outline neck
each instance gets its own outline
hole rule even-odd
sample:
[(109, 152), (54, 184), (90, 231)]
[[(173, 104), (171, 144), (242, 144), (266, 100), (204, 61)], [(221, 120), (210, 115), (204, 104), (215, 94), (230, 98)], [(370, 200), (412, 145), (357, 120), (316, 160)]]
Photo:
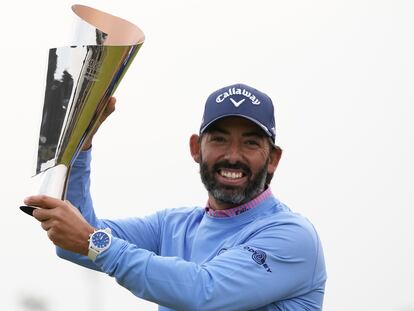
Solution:
[(224, 210), (234, 208), (238, 206), (242, 205), (252, 200), (264, 192), (266, 189), (261, 190), (259, 193), (252, 197), (247, 200), (237, 204), (225, 202), (215, 199), (211, 193), (208, 194), (209, 199), (208, 200), (209, 207), (213, 209), (214, 210)]
[(209, 194), (209, 198), (208, 201), (209, 207), (213, 209), (214, 210), (224, 210), (234, 208), (234, 207), (239, 206), (239, 204), (235, 204), (223, 202), (215, 199), (212, 195)]

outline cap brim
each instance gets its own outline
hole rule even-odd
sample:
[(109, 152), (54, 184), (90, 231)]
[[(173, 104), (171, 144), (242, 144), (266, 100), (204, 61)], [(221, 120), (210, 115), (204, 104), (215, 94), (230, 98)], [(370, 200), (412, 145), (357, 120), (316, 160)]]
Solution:
[(260, 127), (266, 134), (267, 135), (274, 140), (274, 137), (268, 129), (260, 122), (250, 117), (244, 115), (238, 114), (225, 114), (227, 115), (222, 115), (214, 119), (209, 122), (204, 126), (200, 129), (200, 134), (201, 134), (211, 125), (215, 122), (221, 119), (228, 117), (240, 117), (248, 120), (254, 123)]

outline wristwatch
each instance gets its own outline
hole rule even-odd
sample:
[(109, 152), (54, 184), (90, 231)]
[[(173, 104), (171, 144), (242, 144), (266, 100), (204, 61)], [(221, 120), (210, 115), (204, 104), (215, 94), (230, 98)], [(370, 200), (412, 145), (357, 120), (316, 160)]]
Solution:
[(92, 260), (93, 261), (95, 261), (97, 256), (98, 255), (107, 249), (108, 249), (111, 243), (111, 229), (109, 228), (105, 228), (107, 229), (103, 229), (95, 230), (89, 237), (89, 243), (88, 258)]

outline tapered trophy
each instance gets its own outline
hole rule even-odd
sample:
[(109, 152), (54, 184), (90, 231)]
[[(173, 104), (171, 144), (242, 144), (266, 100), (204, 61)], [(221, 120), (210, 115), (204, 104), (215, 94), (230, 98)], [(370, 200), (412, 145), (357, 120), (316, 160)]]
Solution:
[(37, 153), (35, 177), (37, 181), (38, 194), (43, 194), (65, 200), (67, 182), (71, 165), (82, 148), (83, 144), (98, 125), (99, 120), (106, 107), (109, 98), (114, 92), (144, 41), (144, 33), (135, 25), (125, 20), (107, 13), (82, 5), (75, 5), (71, 8), (76, 15), (75, 34), (76, 40), (80, 44), (49, 49), (49, 54), (43, 110)]

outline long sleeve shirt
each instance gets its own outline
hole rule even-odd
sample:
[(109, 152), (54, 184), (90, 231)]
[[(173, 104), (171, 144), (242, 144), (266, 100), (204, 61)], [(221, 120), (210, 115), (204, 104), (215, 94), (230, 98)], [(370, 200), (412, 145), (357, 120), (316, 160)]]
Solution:
[(326, 274), (323, 253), (319, 238), (312, 224), (305, 218), (293, 212), (272, 195), (268, 195), (254, 207), (232, 217), (213, 217), (201, 207), (166, 209), (144, 218), (130, 218), (122, 220), (101, 220), (96, 217), (89, 191), (91, 153), (87, 151), (80, 154), (73, 165), (69, 183), (67, 198), (73, 205), (77, 206), (88, 222), (96, 228), (111, 228), (113, 236), (111, 246), (97, 257), (94, 263), (86, 257), (57, 248), (58, 256), (92, 269), (101, 271), (115, 278), (118, 283), (139, 297), (160, 304), (159, 310), (281, 310), (287, 311), (310, 310), (322, 310)]

